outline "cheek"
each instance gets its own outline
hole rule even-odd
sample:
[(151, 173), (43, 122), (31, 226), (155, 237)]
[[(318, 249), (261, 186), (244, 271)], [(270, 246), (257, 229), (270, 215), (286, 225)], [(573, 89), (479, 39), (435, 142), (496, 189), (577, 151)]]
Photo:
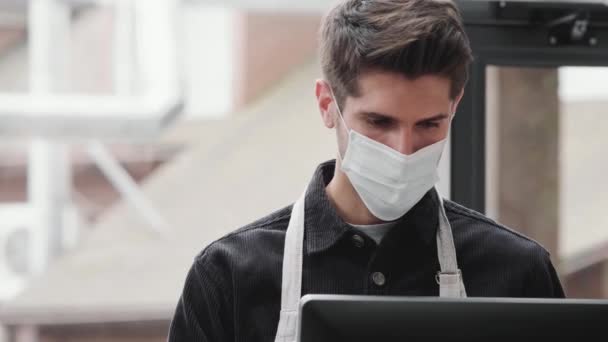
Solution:
[(440, 127), (429, 129), (421, 128), (415, 129), (412, 134), (414, 151), (417, 151), (445, 139), (448, 135), (449, 130), (447, 125), (441, 125)]
[(420, 144), (424, 147), (431, 145), (447, 138), (449, 131), (449, 126), (443, 124), (441, 127), (429, 130), (423, 131), (418, 135)]
[(435, 129), (430, 131), (429, 134), (430, 135), (439, 140), (446, 138), (449, 132), (449, 125), (445, 124), (442, 124), (441, 126)]

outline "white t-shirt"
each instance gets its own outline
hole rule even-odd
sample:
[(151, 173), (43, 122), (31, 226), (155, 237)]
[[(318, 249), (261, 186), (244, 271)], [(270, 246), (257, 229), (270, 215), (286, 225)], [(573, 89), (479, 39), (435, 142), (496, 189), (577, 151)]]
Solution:
[(357, 225), (351, 224), (352, 227), (356, 228), (371, 238), (379, 245), (384, 236), (398, 223), (395, 222), (389, 222), (385, 223), (370, 225)]

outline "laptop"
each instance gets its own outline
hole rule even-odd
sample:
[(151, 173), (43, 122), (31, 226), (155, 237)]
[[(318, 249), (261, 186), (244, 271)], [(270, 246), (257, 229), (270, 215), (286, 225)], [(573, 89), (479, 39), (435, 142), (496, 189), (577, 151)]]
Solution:
[(565, 341), (597, 341), (608, 340), (608, 300), (576, 299), (481, 298), (462, 298), (452, 299), (433, 297), (349, 296), (345, 295), (305, 295), (300, 302), (300, 312), (297, 338), (298, 342), (331, 342), (347, 341), (351, 342), (436, 341), (448, 342), (457, 341), (529, 341), (545, 338), (553, 338)]

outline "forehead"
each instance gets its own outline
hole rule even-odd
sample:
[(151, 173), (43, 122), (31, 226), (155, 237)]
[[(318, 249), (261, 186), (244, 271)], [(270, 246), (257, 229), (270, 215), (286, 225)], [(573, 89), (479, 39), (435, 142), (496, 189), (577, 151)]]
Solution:
[(373, 112), (393, 116), (422, 116), (435, 115), (439, 113), (447, 113), (452, 102), (450, 96), (450, 80), (441, 76), (427, 75), (414, 79), (410, 79), (398, 73), (378, 71), (371, 71), (361, 75), (358, 80), (358, 96), (347, 98), (346, 103), (350, 111), (362, 111)]

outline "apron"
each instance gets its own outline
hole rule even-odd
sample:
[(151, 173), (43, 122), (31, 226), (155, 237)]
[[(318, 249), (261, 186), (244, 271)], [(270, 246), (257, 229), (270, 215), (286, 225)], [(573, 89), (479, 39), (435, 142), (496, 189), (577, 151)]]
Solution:
[[(301, 196), (293, 206), (290, 221), (286, 232), (282, 273), (281, 311), (275, 342), (295, 342), (297, 330), (299, 309), (299, 303), (301, 295), (304, 230), (304, 205), (306, 193), (306, 188)], [(437, 192), (440, 203), (439, 208), (439, 227), (436, 238), (437, 242), (438, 258), (441, 270), (437, 274), (436, 279), (440, 289), (440, 297), (449, 298), (466, 298), (466, 293), (460, 270), (458, 268), (455, 249), (451, 227), (446, 215), (442, 197)]]

